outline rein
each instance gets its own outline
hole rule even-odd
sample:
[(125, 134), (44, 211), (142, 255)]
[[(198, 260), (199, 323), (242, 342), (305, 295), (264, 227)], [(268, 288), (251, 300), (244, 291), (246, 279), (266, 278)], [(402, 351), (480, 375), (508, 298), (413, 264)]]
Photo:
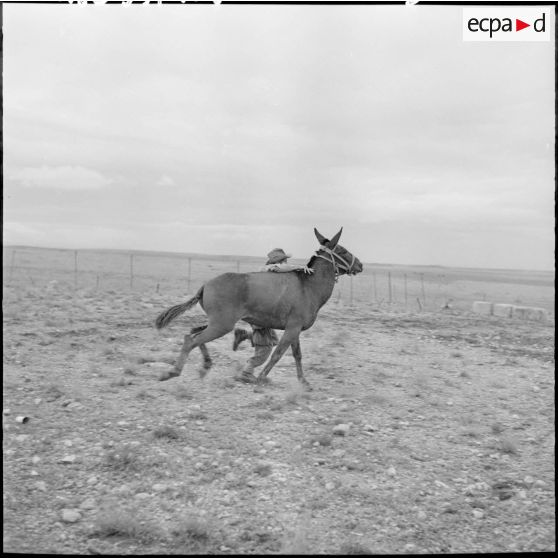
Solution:
[[(334, 268), (335, 276), (335, 281), (337, 282), (341, 270), (348, 274), (350, 274), (355, 261), (355, 256), (351, 254), (352, 258), (350, 264), (342, 257), (334, 251), (325, 246), (322, 245), (315, 255), (333, 264)], [(320, 253), (321, 250), (327, 253), (330, 257), (328, 257)]]

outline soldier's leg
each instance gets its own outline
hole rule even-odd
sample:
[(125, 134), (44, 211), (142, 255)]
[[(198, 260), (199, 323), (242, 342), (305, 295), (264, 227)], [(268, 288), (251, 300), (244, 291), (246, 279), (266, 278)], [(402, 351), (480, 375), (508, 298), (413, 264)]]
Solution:
[(275, 343), (273, 338), (274, 331), (268, 328), (253, 328), (253, 333), (252, 340), (254, 345), (255, 351), (254, 355), (248, 360), (240, 378), (242, 380), (250, 383), (255, 382), (254, 369), (265, 362), (272, 350)]

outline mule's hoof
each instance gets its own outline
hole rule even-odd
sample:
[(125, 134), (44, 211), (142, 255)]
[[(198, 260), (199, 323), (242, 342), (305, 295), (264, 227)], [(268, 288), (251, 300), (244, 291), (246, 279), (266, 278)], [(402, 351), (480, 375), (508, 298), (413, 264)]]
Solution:
[(236, 380), (244, 383), (248, 383), (253, 384), (257, 382), (256, 377), (252, 374), (242, 374), (240, 375), (235, 377)]
[(301, 382), (303, 390), (306, 391), (313, 391), (313, 389), (311, 385), (306, 381), (302, 381), (304, 382)]
[(256, 380), (257, 385), (262, 386), (269, 383), (269, 379), (267, 377), (260, 375), (259, 375)]
[(265, 391), (262, 385), (258, 384), (254, 387), (253, 392), (256, 393), (263, 393)]

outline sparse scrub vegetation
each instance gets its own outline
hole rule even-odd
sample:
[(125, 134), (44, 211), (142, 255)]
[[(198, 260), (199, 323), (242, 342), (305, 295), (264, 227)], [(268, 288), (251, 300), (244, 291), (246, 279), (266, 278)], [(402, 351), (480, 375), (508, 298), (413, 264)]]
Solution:
[(324, 433), (320, 433), (314, 435), (309, 438), (310, 445), (315, 445), (316, 443), (320, 446), (327, 447), (332, 445), (333, 437), (329, 434)]
[(139, 542), (146, 544), (152, 543), (162, 539), (163, 535), (160, 529), (153, 525), (139, 520), (130, 513), (123, 510), (116, 510), (111, 509), (105, 510), (98, 514), (93, 529), (92, 536), (106, 538), (116, 536), (137, 540)]
[(152, 434), (155, 439), (163, 439), (165, 438), (171, 440), (176, 440), (181, 437), (179, 432), (174, 428), (167, 425), (163, 425), (153, 430)]
[(185, 519), (173, 525), (169, 530), (174, 544), (181, 546), (184, 552), (190, 552), (194, 551), (200, 553), (206, 548), (212, 538), (212, 530), (206, 520), (193, 516)]
[(135, 447), (125, 444), (114, 448), (113, 448), (106, 453), (105, 460), (105, 466), (116, 471), (131, 470), (137, 470), (140, 468), (138, 451)]
[(123, 374), (127, 375), (136, 376), (138, 375), (138, 367), (135, 365), (131, 363), (127, 364), (123, 367)]
[(272, 468), (270, 464), (264, 463), (260, 463), (256, 465), (253, 472), (263, 477), (269, 476), (271, 474)]
[(178, 399), (192, 399), (193, 396), (191, 394), (185, 386), (181, 385), (178, 385), (174, 390), (174, 396)]
[(64, 395), (65, 395), (65, 392), (56, 384), (50, 384), (46, 389), (44, 393), (45, 399), (48, 401), (53, 401), (58, 399)]
[(345, 555), (369, 555), (373, 554), (372, 550), (358, 542), (354, 542), (346, 542), (341, 545), (340, 550), (340, 554)]
[(190, 420), (207, 420), (208, 417), (207, 414), (200, 410), (195, 410), (190, 412), (188, 416)]
[(509, 437), (503, 437), (499, 442), (498, 449), (503, 453), (513, 455), (519, 453), (517, 442), (513, 439)]
[(494, 422), (491, 426), (491, 431), (495, 434), (501, 434), (505, 429), (505, 428), (502, 424), (498, 422)]
[(297, 524), (294, 532), (287, 533), (281, 546), (280, 554), (288, 554), (299, 555), (312, 554), (309, 538), (309, 533), (311, 530), (309, 514), (306, 514)]
[(132, 380), (123, 376), (119, 378), (111, 381), (109, 385), (112, 387), (124, 387), (130, 385), (132, 385)]

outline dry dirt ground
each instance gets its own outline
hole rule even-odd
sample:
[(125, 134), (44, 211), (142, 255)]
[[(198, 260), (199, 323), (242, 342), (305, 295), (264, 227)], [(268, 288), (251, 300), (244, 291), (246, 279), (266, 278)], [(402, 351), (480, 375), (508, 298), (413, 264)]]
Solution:
[[(327, 303), (313, 328), (302, 336), (303, 364), (314, 391), (306, 393), (298, 389), (293, 357), (287, 354), (270, 374), (271, 382), (261, 393), (232, 379), (252, 350), (247, 344), (233, 354), (230, 334), (208, 346), (216, 364), (204, 381), (197, 374), (201, 353), (192, 353), (180, 378), (158, 383), (158, 372), (175, 359), (187, 328), (204, 322), (200, 308), (177, 319), (168, 329), (156, 332), (152, 323), (160, 311), (185, 299), (164, 295), (116, 292), (74, 291), (54, 282), (47, 288), (4, 287), (4, 369), (3, 402), (4, 551), (60, 553), (432, 553), (550, 551), (555, 549), (554, 422), (554, 324), (530, 323), (453, 311), (407, 314)], [(18, 415), (30, 417), (26, 423), (17, 422)]]

